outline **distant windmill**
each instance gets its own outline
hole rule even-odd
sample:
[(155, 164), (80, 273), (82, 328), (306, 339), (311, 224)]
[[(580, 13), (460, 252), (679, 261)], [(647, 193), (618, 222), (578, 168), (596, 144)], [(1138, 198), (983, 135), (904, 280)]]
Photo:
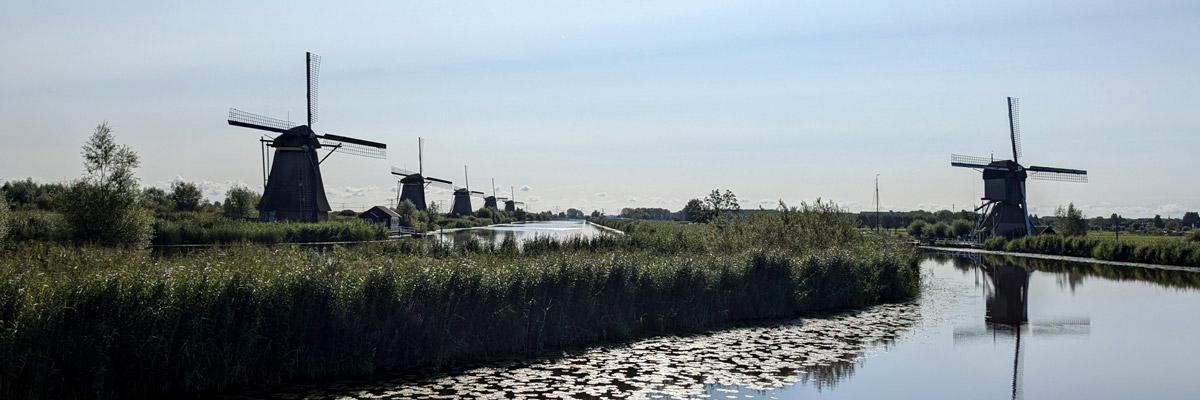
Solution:
[(516, 205), (524, 205), (524, 203), (522, 202), (515, 201), (515, 188), (511, 187), (510, 188), (513, 198), (511, 199), (505, 200), (505, 211), (511, 212), (516, 210)]
[(1010, 136), (1013, 153), (1013, 160), (993, 160), (989, 158), (951, 154), (951, 166), (981, 170), (984, 182), (984, 204), (974, 210), (980, 216), (974, 233), (989, 236), (1000, 236), (1013, 237), (1037, 234), (1030, 222), (1026, 200), (1027, 195), (1025, 181), (1027, 176), (1033, 179), (1053, 181), (1087, 183), (1087, 172), (1083, 170), (1036, 166), (1024, 167), (1017, 162), (1021, 154), (1018, 108), (1018, 98), (1008, 97), (1010, 128)]
[(418, 172), (414, 172), (392, 166), (392, 174), (401, 177), (398, 184), (400, 187), (397, 196), (397, 206), (404, 200), (408, 200), (413, 203), (417, 210), (424, 211), (428, 208), (425, 198), (425, 187), (432, 186), (445, 189), (451, 189), (452, 182), (447, 180), (423, 176), (423, 139), (418, 137), (419, 141), (419, 155)]
[(455, 215), (466, 216), (472, 215), (473, 211), (470, 198), (474, 196), (482, 198), (485, 193), (478, 191), (471, 191), (469, 188), (469, 180), (467, 176), (467, 166), (464, 164), (464, 179), (465, 187), (455, 187), (453, 201), (451, 208), (451, 214)]
[[(307, 125), (297, 125), (290, 122), (254, 114), (231, 108), (227, 122), (231, 125), (278, 133), (274, 138), (262, 138), (265, 186), (264, 193), (257, 207), (260, 213), (260, 219), (265, 221), (280, 220), (311, 222), (327, 220), (330, 208), (323, 186), (319, 165), (334, 152), (340, 149), (344, 153), (381, 159), (386, 157), (386, 144), (330, 134), (318, 135), (311, 128), (317, 118), (317, 79), (321, 56), (306, 52), (307, 70), (307, 90), (308, 112)], [(274, 147), (274, 160), (267, 171), (268, 160), (266, 147)], [(319, 160), (316, 150), (324, 147), (329, 148), (329, 153)]]
[(495, 192), (495, 187), (494, 178), (491, 180), (492, 184), (492, 191), (493, 191), (492, 195), (484, 198), (484, 208), (498, 209), (496, 193)]

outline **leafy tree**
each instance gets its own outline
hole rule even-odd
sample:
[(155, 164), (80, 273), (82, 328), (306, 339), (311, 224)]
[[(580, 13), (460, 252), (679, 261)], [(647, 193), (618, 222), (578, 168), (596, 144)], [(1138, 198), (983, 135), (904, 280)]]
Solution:
[(601, 212), (598, 210), (593, 210), (593, 211), (590, 215), (591, 217), (596, 218), (601, 217), (603, 216)]
[(740, 209), (740, 205), (735, 195), (730, 190), (726, 190), (722, 195), (718, 189), (714, 189), (704, 200), (705, 209), (711, 214), (711, 219), (720, 218), (724, 214), (737, 213)]
[(73, 239), (78, 243), (95, 243), (107, 246), (143, 247), (149, 243), (152, 231), (153, 216), (143, 205), (138, 184), (132, 170), (139, 165), (137, 154), (130, 147), (116, 144), (111, 129), (106, 122), (98, 126), (83, 148), (84, 163), (88, 176), (71, 184), (63, 195), (62, 207), (64, 216), (70, 227)]
[(585, 214), (580, 210), (573, 208), (569, 208), (566, 212), (566, 217), (568, 218), (577, 219), (584, 218)]
[(702, 222), (706, 222), (704, 206), (701, 200), (695, 198), (688, 201), (684, 208), (679, 212), (683, 215), (683, 219), (687, 221)]
[(951, 226), (951, 235), (958, 238), (963, 238), (970, 234), (974, 227), (974, 224), (967, 220), (961, 219), (956, 219)]
[(1163, 228), (1165, 225), (1164, 221), (1162, 220), (1160, 215), (1155, 215), (1152, 222), (1154, 227), (1159, 228)]
[(1087, 233), (1087, 223), (1084, 218), (1082, 211), (1074, 207), (1072, 202), (1065, 208), (1061, 206), (1057, 207), (1055, 214), (1054, 230), (1061, 236), (1085, 236)]
[(1196, 212), (1186, 212), (1183, 216), (1181, 222), (1183, 226), (1196, 228), (1194, 227), (1200, 226), (1200, 215)]
[(399, 223), (404, 226), (413, 227), (418, 227), (419, 219), (418, 214), (419, 212), (412, 201), (408, 199), (404, 199), (397, 205), (395, 210), (399, 216)]
[(1179, 220), (1171, 219), (1165, 223), (1165, 227), (1166, 231), (1171, 232), (1177, 232), (1181, 230), (1182, 226), (1181, 222)]
[(1113, 212), (1109, 218), (1108, 224), (1109, 222), (1110, 226), (1118, 227), (1119, 228), (1121, 224), (1121, 216)]
[(171, 186), (172, 190), (169, 196), (176, 210), (181, 211), (196, 211), (200, 209), (202, 204), (202, 194), (197, 185), (189, 182), (174, 182)]
[(914, 238), (921, 237), (925, 234), (926, 228), (929, 224), (925, 220), (921, 219), (916, 219), (909, 224), (907, 228), (908, 234)]
[(155, 187), (146, 187), (142, 193), (142, 197), (147, 206), (155, 210), (162, 211), (168, 211), (173, 209), (173, 204), (168, 194), (162, 189)]
[(1103, 230), (1107, 219), (1103, 217), (1098, 216), (1092, 218), (1088, 220), (1088, 228), (1095, 230)]
[(133, 169), (139, 167), (140, 163), (137, 154), (127, 145), (118, 145), (107, 122), (97, 126), (95, 131), (83, 149), (85, 169), (93, 181), (104, 185), (124, 183), (133, 179)]
[[(226, 197), (222, 209), (223, 215), (228, 218), (235, 219), (252, 218), (256, 218), (258, 213), (256, 207), (261, 197), (259, 194), (245, 187), (235, 185), (226, 193)], [(351, 210), (352, 215), (356, 214)]]
[(949, 224), (942, 222), (938, 222), (935, 224), (926, 224), (923, 229), (924, 236), (928, 237), (943, 238), (948, 237), (950, 233), (950, 228)]

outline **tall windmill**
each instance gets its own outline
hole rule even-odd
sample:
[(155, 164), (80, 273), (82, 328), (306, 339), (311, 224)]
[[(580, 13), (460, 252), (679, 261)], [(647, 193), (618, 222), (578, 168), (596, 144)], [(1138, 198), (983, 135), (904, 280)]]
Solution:
[(397, 206), (404, 200), (408, 200), (412, 202), (417, 210), (424, 211), (428, 208), (425, 199), (425, 187), (432, 186), (447, 189), (451, 189), (452, 182), (447, 180), (423, 176), (423, 138), (419, 138), (419, 155), (418, 172), (392, 167), (392, 174), (398, 176), (402, 177), (398, 183), (400, 187), (397, 193)]
[[(386, 144), (331, 134), (318, 135), (311, 129), (317, 118), (317, 79), (321, 56), (306, 52), (307, 76), (307, 125), (300, 125), (231, 108), (229, 112), (228, 123), (232, 125), (276, 133), (276, 137), (265, 136), (259, 139), (263, 146), (263, 160), (265, 189), (257, 208), (263, 221), (283, 220), (309, 222), (327, 220), (330, 208), (323, 186), (319, 165), (330, 155), (338, 150), (350, 154), (381, 159), (386, 157)], [(324, 148), (330, 150), (324, 157), (318, 158), (317, 149)], [(274, 160), (269, 162), (267, 147), (274, 148)]]
[(469, 181), (468, 177), (467, 166), (464, 164), (464, 187), (455, 187), (454, 192), (453, 203), (451, 209), (451, 214), (455, 215), (466, 216), (472, 215), (473, 211), (470, 198), (473, 196), (482, 198), (485, 193), (478, 191), (471, 191), (469, 188)]
[(1026, 178), (1051, 181), (1087, 183), (1087, 174), (1086, 170), (1036, 166), (1023, 167), (1018, 161), (1021, 153), (1018, 107), (1018, 98), (1009, 97), (1008, 102), (1011, 140), (1013, 156), (1013, 160), (996, 160), (989, 158), (951, 154), (951, 166), (981, 170), (984, 182), (984, 204), (974, 210), (979, 216), (974, 233), (977, 235), (1015, 237), (1036, 234), (1030, 221), (1026, 200), (1027, 193), (1025, 184)]
[(519, 202), (515, 200), (515, 187), (510, 187), (511, 192), (514, 199), (508, 199), (504, 201), (505, 205), (505, 211), (510, 212), (517, 210), (516, 205), (524, 205), (524, 202)]

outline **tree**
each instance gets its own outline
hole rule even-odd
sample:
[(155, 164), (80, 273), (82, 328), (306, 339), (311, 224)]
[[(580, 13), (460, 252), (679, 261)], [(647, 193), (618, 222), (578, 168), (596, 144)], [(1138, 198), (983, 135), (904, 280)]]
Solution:
[(1115, 213), (1112, 213), (1109, 219), (1109, 224), (1115, 228), (1113, 229), (1118, 229), (1121, 225), (1121, 216)]
[(683, 215), (683, 219), (687, 221), (702, 222), (706, 222), (705, 216), (705, 212), (703, 204), (699, 199), (694, 198), (689, 200), (685, 206), (680, 212)]
[(139, 165), (137, 154), (127, 146), (117, 145), (111, 130), (106, 123), (99, 125), (83, 148), (84, 163), (88, 176), (71, 184), (63, 195), (62, 208), (64, 217), (69, 224), (73, 240), (79, 243), (94, 243), (102, 245), (138, 248), (148, 244), (152, 233), (153, 216), (143, 205), (138, 184), (132, 170)]
[(1195, 228), (1200, 226), (1200, 215), (1196, 212), (1186, 212), (1183, 216), (1181, 222), (1183, 226)]
[(195, 184), (181, 181), (172, 183), (170, 197), (175, 209), (179, 211), (196, 211), (200, 209), (202, 200), (202, 193)]
[(926, 228), (929, 224), (925, 220), (921, 219), (917, 219), (908, 225), (907, 230), (908, 234), (914, 238), (921, 237), (925, 234)]
[(1153, 226), (1157, 228), (1163, 228), (1165, 225), (1164, 221), (1162, 220), (1160, 215), (1155, 215), (1153, 219)]
[(1171, 219), (1165, 223), (1165, 228), (1167, 232), (1177, 232), (1181, 230), (1182, 226), (1181, 222), (1179, 220)]
[(132, 170), (140, 165), (137, 154), (129, 146), (117, 144), (107, 121), (97, 126), (93, 134), (83, 148), (83, 153), (85, 168), (93, 181), (102, 185), (119, 184), (134, 179)]
[(598, 210), (593, 210), (593, 211), (590, 215), (591, 217), (596, 218), (601, 217), (603, 216), (601, 212)]
[(173, 208), (173, 204), (168, 194), (163, 189), (155, 187), (146, 187), (142, 193), (142, 197), (145, 203), (148, 207), (157, 211), (168, 211)]
[(974, 224), (967, 220), (961, 219), (956, 219), (951, 226), (951, 234), (955, 237), (962, 238), (970, 234), (974, 227)]
[[(257, 218), (257, 214), (256, 206), (262, 196), (246, 187), (234, 185), (227, 193), (222, 209), (223, 215), (228, 218), (234, 219), (253, 218)], [(350, 212), (354, 215), (353, 211)]]
[(740, 211), (740, 205), (735, 195), (730, 190), (726, 190), (723, 195), (718, 189), (714, 189), (704, 201), (705, 209), (711, 213), (711, 219), (719, 218), (724, 214), (735, 213)]
[(1073, 203), (1069, 203), (1068, 207), (1065, 208), (1061, 206), (1057, 207), (1055, 214), (1054, 228), (1057, 234), (1064, 236), (1085, 236), (1087, 233), (1087, 223), (1081, 210), (1076, 209), (1073, 205)]
[(584, 218), (585, 214), (580, 210), (573, 208), (569, 208), (566, 212), (566, 216), (567, 218), (578, 219)]

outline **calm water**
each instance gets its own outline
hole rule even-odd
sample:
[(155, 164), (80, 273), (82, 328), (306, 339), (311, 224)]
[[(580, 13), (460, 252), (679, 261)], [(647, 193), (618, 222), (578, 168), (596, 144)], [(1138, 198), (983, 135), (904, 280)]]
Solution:
[(701, 335), (657, 338), (587, 349), (544, 359), (497, 363), (452, 373), (422, 376), (412, 375), (371, 382), (346, 382), (317, 386), (303, 385), (251, 396), (283, 398), (482, 398), (714, 398), (719, 399), (782, 398), (968, 398), (973, 399), (1044, 398), (1200, 398), (1200, 273), (1001, 257), (931, 256), (922, 261), (923, 293), (918, 300), (905, 304), (884, 305), (842, 314), (724, 329)]
[(447, 240), (453, 242), (459, 242), (473, 238), (496, 245), (500, 245), (507, 237), (515, 240), (518, 246), (526, 240), (542, 237), (551, 237), (561, 240), (568, 239), (572, 237), (591, 237), (606, 234), (606, 231), (582, 220), (561, 220), (557, 221), (543, 221), (518, 224), (508, 224), (463, 230), (432, 236), (439, 240)]

